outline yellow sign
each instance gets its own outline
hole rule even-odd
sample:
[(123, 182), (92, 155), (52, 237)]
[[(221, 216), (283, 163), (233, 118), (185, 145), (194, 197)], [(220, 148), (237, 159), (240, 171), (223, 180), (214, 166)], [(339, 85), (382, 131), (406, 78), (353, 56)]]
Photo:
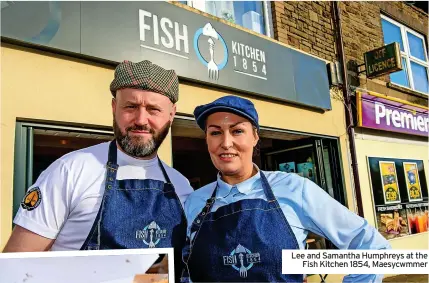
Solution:
[(397, 180), (397, 176), (395, 164), (394, 162), (383, 161), (379, 161), (380, 172), (382, 183), (384, 195), (384, 200), (385, 204), (400, 203), (401, 201), (399, 192), (399, 188)]
[(406, 182), (407, 190), (410, 202), (417, 201), (421, 201), (423, 200), (421, 187), (420, 184), (419, 176), (417, 164), (412, 162), (403, 162), (404, 171)]

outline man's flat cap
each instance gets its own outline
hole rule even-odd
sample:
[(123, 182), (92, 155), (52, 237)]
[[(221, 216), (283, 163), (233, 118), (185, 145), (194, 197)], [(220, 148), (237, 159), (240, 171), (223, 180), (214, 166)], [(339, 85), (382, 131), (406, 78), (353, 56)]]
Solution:
[(166, 96), (174, 103), (178, 102), (179, 90), (179, 85), (178, 78), (174, 70), (167, 70), (145, 59), (144, 61), (136, 63), (125, 61), (121, 63), (116, 67), (113, 81), (110, 85), (110, 90), (113, 96), (116, 97), (116, 91), (120, 89), (131, 88), (145, 90), (159, 93)]

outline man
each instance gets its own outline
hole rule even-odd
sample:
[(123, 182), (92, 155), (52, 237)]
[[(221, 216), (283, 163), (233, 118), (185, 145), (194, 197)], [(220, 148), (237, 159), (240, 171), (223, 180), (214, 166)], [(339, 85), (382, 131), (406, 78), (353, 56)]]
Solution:
[(188, 181), (184, 176), (158, 159), (157, 150), (167, 135), (175, 114), (179, 87), (178, 78), (173, 70), (166, 70), (148, 61), (136, 63), (125, 61), (117, 66), (114, 79), (111, 83), (114, 141), (100, 144), (69, 153), (52, 163), (29, 189), (14, 220), (15, 227), (4, 251), (9, 252), (60, 250), (137, 248), (155, 247), (159, 248), (174, 247), (176, 266), (181, 261), (180, 257), (181, 249), (186, 237), (186, 222), (183, 210), (183, 202), (193, 190)]

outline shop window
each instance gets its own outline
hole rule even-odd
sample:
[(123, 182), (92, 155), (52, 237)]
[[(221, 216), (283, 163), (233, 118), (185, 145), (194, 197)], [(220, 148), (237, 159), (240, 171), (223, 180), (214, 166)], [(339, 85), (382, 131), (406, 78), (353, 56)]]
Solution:
[(394, 42), (398, 42), (400, 46), (403, 70), (389, 75), (392, 83), (409, 88), (427, 94), (429, 93), (429, 76), (428, 71), (429, 65), (426, 45), (424, 36), (405, 26), (383, 15), (381, 15), (384, 43), (387, 44)]
[(49, 165), (62, 156), (70, 152), (104, 142), (109, 141), (113, 139), (113, 132), (108, 130), (92, 129), (87, 128), (71, 127), (22, 122), (16, 122), (15, 141), (14, 168), (13, 217), (19, 209), (21, 201), (29, 187), (36, 181), (39, 176)]
[(269, 26), (269, 22), (266, 18), (269, 9), (267, 2), (261, 1), (201, 1), (179, 1), (197, 9), (246, 28), (259, 33), (270, 36), (270, 32), (268, 30)]

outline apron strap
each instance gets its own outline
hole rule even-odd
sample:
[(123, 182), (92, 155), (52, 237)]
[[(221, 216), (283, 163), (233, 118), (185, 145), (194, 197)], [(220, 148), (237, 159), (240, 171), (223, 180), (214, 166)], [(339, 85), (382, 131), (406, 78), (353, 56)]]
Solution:
[[(193, 243), (197, 237), (198, 233), (205, 218), (210, 212), (212, 208), (216, 198), (216, 194), (218, 186), (216, 182), (216, 186), (213, 191), (212, 195), (208, 200), (207, 198), (206, 204), (200, 213), (196, 217), (191, 225), (190, 231), (190, 235), (186, 239), (186, 243), (182, 251), (182, 261), (184, 262), (185, 266), (182, 272), (181, 277), (181, 283), (187, 283), (191, 282), (190, 277), (188, 265), (188, 261), (191, 254), (192, 247)], [(191, 235), (195, 232), (193, 240), (191, 240)]]
[(276, 204), (277, 207), (279, 207), (279, 205), (275, 196), (267, 179), (265, 175), (261, 170), (260, 173), (260, 174), (262, 186), (267, 199), (267, 202)]
[(87, 238), (81, 248), (81, 250), (90, 249), (94, 249), (98, 250), (100, 245), (100, 233), (98, 230), (98, 236), (96, 245), (89, 246), (89, 244), (93, 235), (100, 227), (101, 217), (101, 213), (103, 209), (104, 205), (104, 200), (106, 196), (110, 194), (111, 190), (115, 187), (116, 183), (117, 169), (118, 169), (117, 160), (117, 150), (116, 141), (115, 139), (110, 142), (109, 146), (108, 155), (108, 160), (106, 166), (105, 190), (104, 191), (100, 206), (93, 224)]
[(108, 163), (117, 164), (117, 148), (116, 139), (115, 139), (111, 141), (109, 145), (108, 158)]
[(158, 162), (162, 172), (166, 181), (166, 183), (172, 185), (174, 189), (174, 186), (170, 180), (170, 179), (166, 171), (164, 166), (163, 166), (162, 162), (158, 156)]
[(108, 161), (106, 166), (107, 168), (107, 172), (105, 188), (105, 192), (107, 192), (112, 189), (114, 188), (117, 174), (118, 167), (119, 167), (117, 163), (117, 151), (116, 140), (114, 140), (109, 144)]

